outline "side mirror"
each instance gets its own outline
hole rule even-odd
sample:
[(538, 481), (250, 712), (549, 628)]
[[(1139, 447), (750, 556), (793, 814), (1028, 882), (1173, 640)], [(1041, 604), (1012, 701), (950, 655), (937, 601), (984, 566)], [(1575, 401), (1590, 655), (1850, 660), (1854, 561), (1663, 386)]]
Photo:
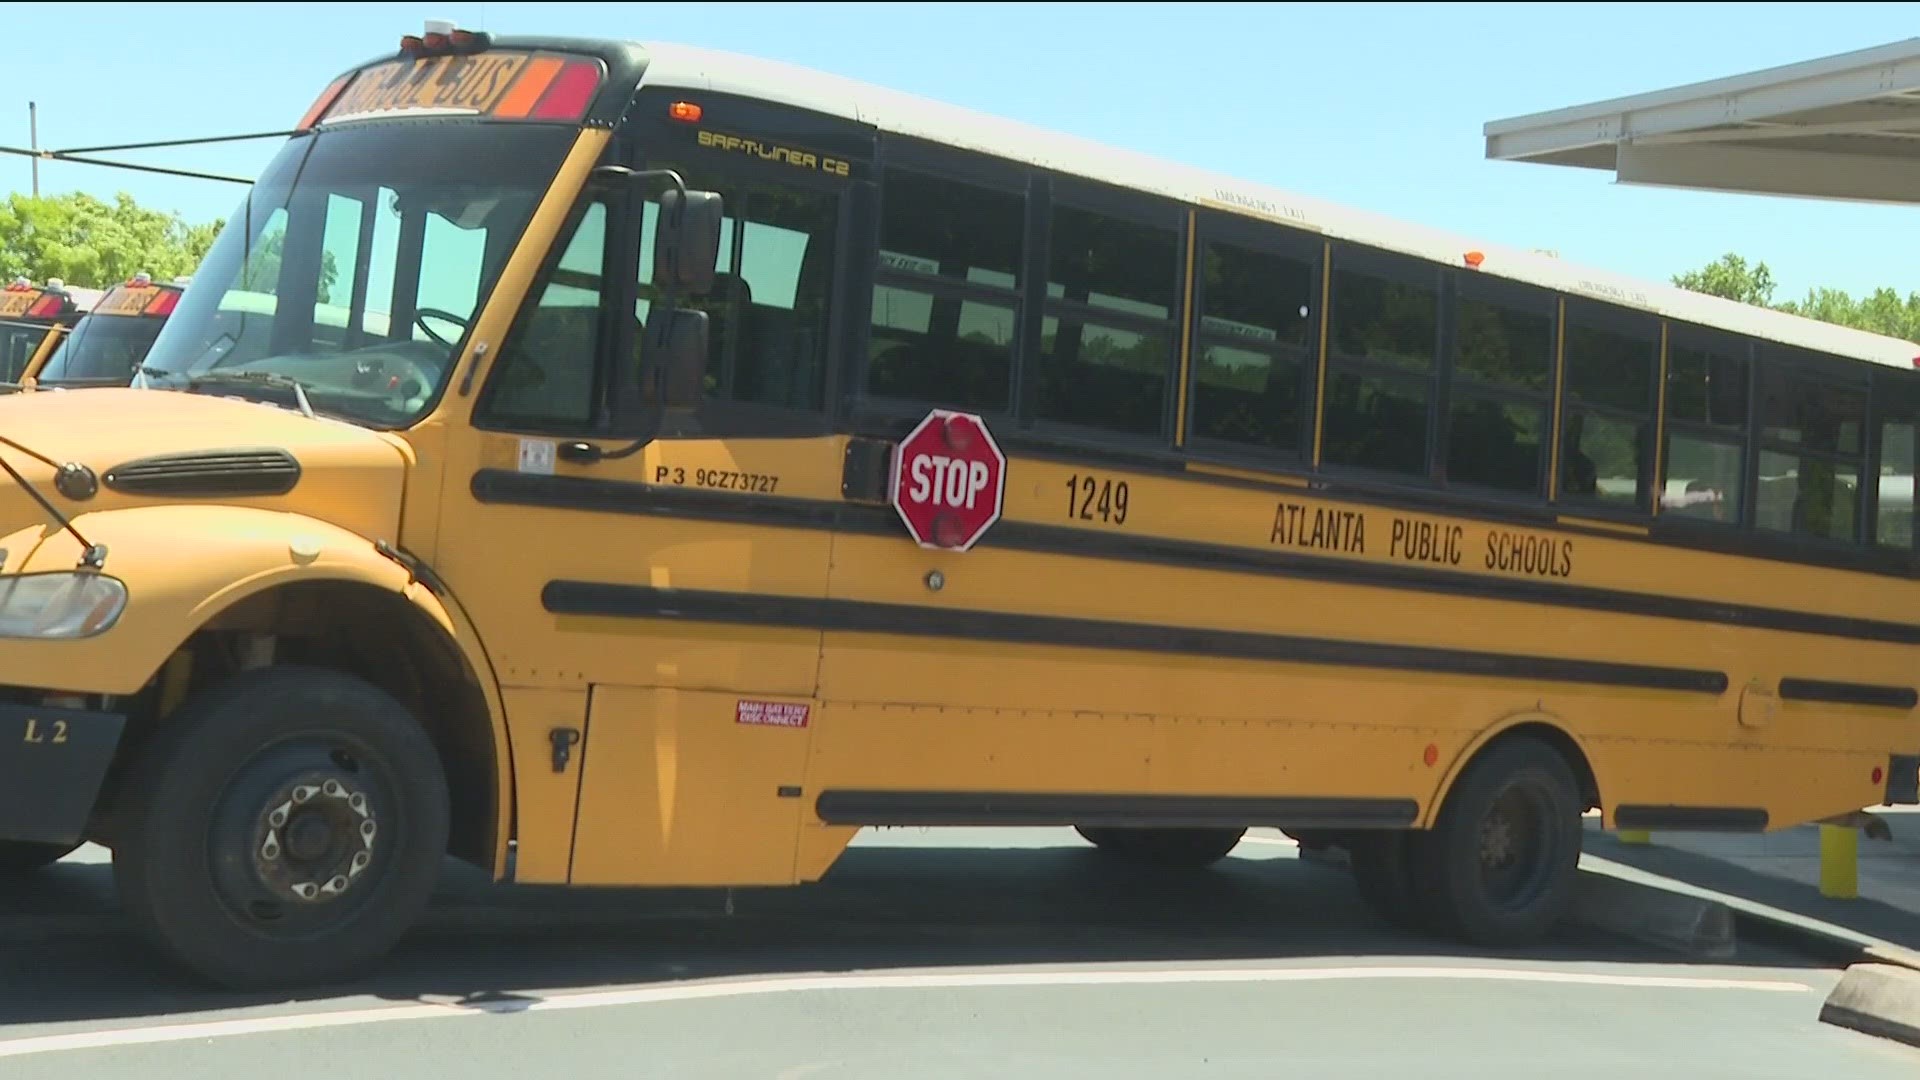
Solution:
[(648, 377), (649, 395), (654, 403), (669, 411), (685, 411), (697, 408), (704, 398), (704, 383), (709, 351), (709, 326), (707, 314), (702, 311), (656, 306), (646, 324), (641, 357)]
[(654, 252), (653, 283), (670, 294), (703, 295), (711, 289), (719, 251), (723, 209), (723, 199), (718, 192), (674, 189), (662, 192)]

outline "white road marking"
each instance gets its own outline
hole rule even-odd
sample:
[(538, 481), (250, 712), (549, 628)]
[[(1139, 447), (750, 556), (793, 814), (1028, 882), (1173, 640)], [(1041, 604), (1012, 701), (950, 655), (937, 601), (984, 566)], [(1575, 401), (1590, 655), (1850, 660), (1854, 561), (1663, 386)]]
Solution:
[(542, 996), (539, 992), (506, 994), (507, 1000), (436, 1003), (85, 1031), (0, 1040), (0, 1058), (48, 1053), (396, 1022), (517, 1013), (585, 1009), (788, 993), (855, 990), (1051, 986), (1264, 983), (1395, 979), (1480, 980), (1645, 988), (1810, 993), (1813, 987), (1793, 981), (1637, 975), (1516, 968), (1363, 965), (1348, 967), (1290, 968), (1009, 971), (840, 974), (657, 984)]

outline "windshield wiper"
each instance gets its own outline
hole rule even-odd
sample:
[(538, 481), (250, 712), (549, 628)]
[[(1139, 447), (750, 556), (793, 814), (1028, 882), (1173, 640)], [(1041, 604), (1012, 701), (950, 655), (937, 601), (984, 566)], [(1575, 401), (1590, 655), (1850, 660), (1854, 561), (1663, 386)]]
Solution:
[[(70, 519), (47, 498), (8, 461), (0, 454), (0, 467), (20, 488), (28, 493), (83, 549), (78, 566), (97, 570), (103, 567), (107, 552), (105, 546), (94, 544), (79, 532)], [(17, 450), (55, 469), (55, 486), (63, 494), (78, 501), (92, 496), (97, 489), (97, 481), (91, 469), (83, 464), (72, 462), (61, 464), (13, 440), (0, 436), (0, 445)]]
[(177, 372), (144, 364), (136, 364), (133, 368), (133, 376), (128, 385), (132, 388), (141, 389), (149, 389), (155, 386), (158, 380), (179, 378)]
[[(254, 371), (214, 371), (187, 377), (187, 389), (192, 390), (204, 385), (227, 383), (251, 383), (292, 390), (301, 413), (308, 418), (314, 418), (315, 414), (303, 383), (289, 376), (278, 373)], [(140, 373), (146, 374), (144, 364)]]

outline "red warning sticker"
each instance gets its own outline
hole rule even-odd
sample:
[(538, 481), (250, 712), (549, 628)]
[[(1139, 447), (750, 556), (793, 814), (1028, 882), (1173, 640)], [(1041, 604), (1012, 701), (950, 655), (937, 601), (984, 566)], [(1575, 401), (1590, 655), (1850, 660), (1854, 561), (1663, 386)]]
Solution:
[(742, 724), (803, 728), (808, 726), (810, 714), (810, 703), (789, 703), (740, 699), (737, 704), (736, 722)]

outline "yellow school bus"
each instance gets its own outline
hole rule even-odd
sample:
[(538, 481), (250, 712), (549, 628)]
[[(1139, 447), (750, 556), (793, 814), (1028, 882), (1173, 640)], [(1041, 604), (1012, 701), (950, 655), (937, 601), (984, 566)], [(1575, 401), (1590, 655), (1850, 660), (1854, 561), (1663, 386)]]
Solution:
[(157, 283), (144, 271), (105, 291), (93, 306), (53, 347), (41, 350), (18, 380), (30, 388), (74, 388), (90, 386), (127, 386), (183, 293), (184, 282)]
[(315, 983), (367, 970), (424, 911), (443, 851), (514, 883), (756, 887), (817, 881), (863, 826), (1076, 826), (1097, 854), (1191, 872), (1221, 858), (1256, 824), (1347, 848), (1360, 891), (1387, 917), (1488, 946), (1536, 943), (1565, 912), (1588, 809), (1611, 828), (1769, 830), (1916, 798), (1916, 555), (1909, 514), (1920, 397), (1912, 345), (1591, 271), (790, 67), (667, 45), (429, 32), (333, 81), (237, 208), (129, 387), (0, 400), (12, 491), (0, 550), (0, 840), (16, 868), (47, 862), (86, 839), (108, 846), (130, 921), (187, 970), (232, 987)]
[(15, 389), (39, 367), (86, 311), (84, 300), (55, 279), (44, 286), (34, 286), (28, 278), (20, 277), (0, 288), (0, 388)]

